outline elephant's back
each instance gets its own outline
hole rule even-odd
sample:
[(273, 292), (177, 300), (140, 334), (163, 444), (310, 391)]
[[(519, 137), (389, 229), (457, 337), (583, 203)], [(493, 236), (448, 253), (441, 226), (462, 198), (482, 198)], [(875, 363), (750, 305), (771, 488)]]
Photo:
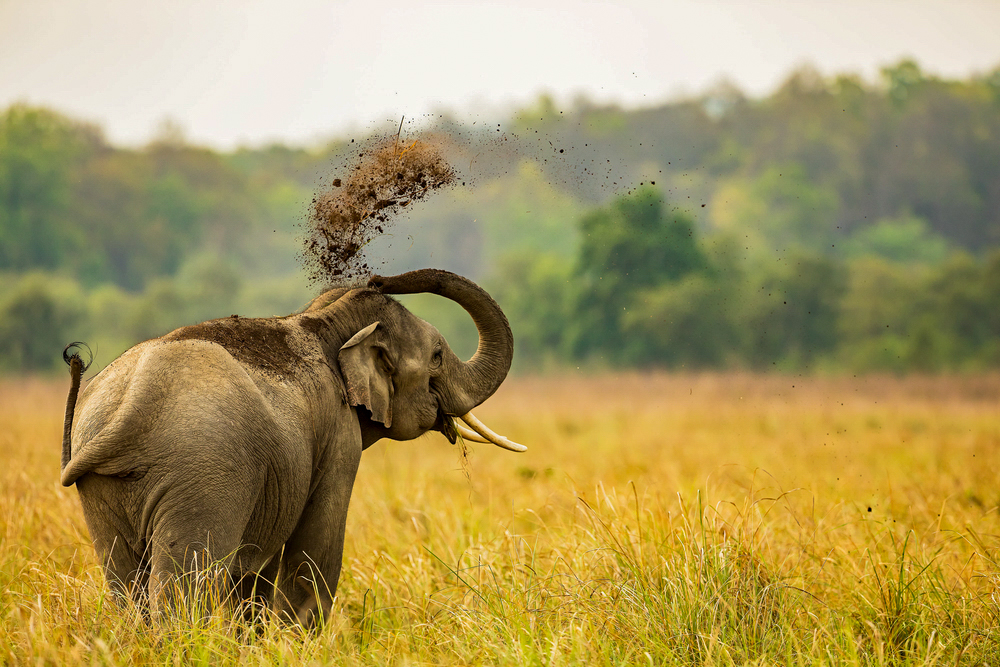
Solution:
[(161, 340), (165, 342), (200, 341), (215, 343), (221, 347), (240, 363), (278, 376), (291, 376), (299, 372), (305, 363), (304, 350), (300, 349), (294, 333), (281, 318), (241, 318), (235, 315), (228, 318), (213, 320), (180, 328), (164, 336)]
[[(71, 463), (64, 472), (64, 484), (87, 472), (118, 475), (133, 469), (147, 470), (165, 458), (206, 464), (223, 455), (251, 458), (260, 450), (272, 450), (296, 439), (294, 420), (289, 420), (287, 405), (275, 406), (273, 397), (294, 394), (294, 387), (288, 386), (284, 392), (262, 391), (257, 379), (220, 344), (196, 339), (156, 339), (134, 347), (105, 369), (88, 386), (81, 398), (73, 430)], [(295, 404), (287, 397), (282, 403)]]

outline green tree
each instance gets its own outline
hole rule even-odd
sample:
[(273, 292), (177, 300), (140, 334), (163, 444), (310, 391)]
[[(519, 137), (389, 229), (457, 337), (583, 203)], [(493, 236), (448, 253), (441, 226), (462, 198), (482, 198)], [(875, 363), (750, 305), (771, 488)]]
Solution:
[(102, 140), (96, 129), (73, 121), (47, 109), (15, 104), (0, 115), (0, 270), (50, 269), (64, 266), (70, 252), (82, 247), (85, 240), (73, 223), (72, 181), (74, 170)]
[(577, 289), (570, 261), (557, 255), (538, 253), (516, 253), (503, 258), (488, 284), (490, 291), (504, 310), (515, 333), (517, 343), (515, 348), (514, 369), (518, 371), (541, 371), (569, 361), (568, 344), (576, 333), (576, 323), (573, 310), (577, 298)]
[(679, 280), (640, 292), (623, 319), (623, 339), (630, 348), (629, 357), (660, 366), (690, 368), (719, 368), (733, 365), (740, 351), (741, 332), (734, 317), (737, 293), (719, 278), (703, 273), (691, 273)]
[(841, 246), (844, 254), (849, 257), (872, 255), (900, 263), (938, 264), (946, 258), (949, 252), (949, 246), (945, 239), (931, 231), (925, 220), (911, 216), (904, 216), (899, 218), (882, 220), (870, 226), (857, 229)]
[(906, 371), (912, 362), (910, 351), (910, 334), (918, 314), (917, 304), (923, 289), (924, 273), (917, 268), (889, 261), (875, 254), (865, 254), (849, 263), (848, 285), (841, 302), (841, 311), (838, 323), (838, 357), (849, 368), (859, 371)]
[(885, 67), (881, 71), (884, 83), (887, 89), (888, 95), (895, 105), (901, 106), (906, 104), (925, 81), (926, 79), (918, 64), (913, 59), (905, 59), (894, 65)]
[(991, 322), (994, 317), (991, 307), (991, 296), (988, 292), (985, 265), (966, 253), (956, 253), (932, 273), (922, 293), (918, 306), (922, 312), (920, 322), (929, 334), (940, 341), (924, 360), (915, 354), (914, 365), (935, 369), (940, 366), (958, 368), (980, 361), (982, 354), (994, 340)]
[(769, 168), (752, 180), (740, 178), (730, 180), (718, 188), (712, 202), (712, 216), (715, 227), (729, 234), (745, 237), (751, 253), (769, 258), (791, 249), (803, 249), (815, 253), (829, 253), (839, 237), (836, 227), (838, 207), (838, 195), (830, 188), (818, 186), (810, 181), (802, 168), (794, 163)]
[(655, 287), (707, 268), (707, 260), (695, 240), (693, 219), (683, 211), (667, 210), (659, 192), (647, 185), (615, 200), (607, 207), (596, 210), (580, 219), (581, 243), (575, 272), (580, 292), (573, 312), (578, 321), (575, 339), (572, 344), (574, 354), (579, 357), (600, 356), (611, 362), (636, 363), (635, 350), (623, 340), (623, 317), (640, 290)]
[(810, 365), (833, 350), (837, 342), (837, 328), (842, 298), (846, 290), (846, 269), (840, 262), (822, 255), (795, 253), (784, 260), (777, 262), (757, 277), (758, 285), (746, 301), (743, 322), (749, 337), (747, 355), (751, 364), (758, 368), (780, 367), (797, 368)]
[(32, 272), (20, 277), (6, 292), (0, 302), (0, 369), (23, 371), (50, 371), (62, 363), (61, 352), (66, 344), (79, 338), (73, 334), (79, 333), (83, 307), (78, 286), (72, 281), (54, 278), (47, 274)]

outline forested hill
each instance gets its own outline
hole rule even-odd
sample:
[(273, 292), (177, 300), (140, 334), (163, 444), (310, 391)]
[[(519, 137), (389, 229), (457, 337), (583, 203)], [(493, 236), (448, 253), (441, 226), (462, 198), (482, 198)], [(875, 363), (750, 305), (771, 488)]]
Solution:
[[(754, 100), (723, 84), (703, 95), (632, 111), (582, 100), (562, 109), (546, 97), (500, 122), (461, 122), (446, 116), (426, 120), (468, 182), (423, 204), (370, 249), (389, 271), (421, 266), (447, 267), (484, 282), (500, 294), (522, 334), (521, 367), (578, 363), (715, 367), (909, 369), (978, 368), (1000, 364), (1000, 348), (987, 311), (994, 306), (990, 249), (1000, 244), (1000, 70), (963, 80), (941, 79), (908, 60), (886, 68), (877, 82), (798, 69), (770, 96)], [(50, 109), (15, 104), (0, 114), (0, 370), (48, 369), (56, 363), (51, 350), (76, 337), (104, 341), (104, 356), (185, 322), (237, 312), (249, 315), (287, 313), (312, 295), (296, 258), (307, 204), (365, 137), (342, 137), (318, 147), (265, 146), (220, 152), (189, 144), (169, 126), (144, 148), (123, 148), (107, 143), (100, 128)], [(798, 290), (814, 301), (775, 334), (773, 305), (750, 297)], [(897, 290), (895, 313), (876, 312), (862, 290)], [(955, 318), (969, 317), (969, 327), (952, 333), (934, 320), (935, 307)], [(449, 336), (469, 337), (450, 313), (429, 306)], [(959, 302), (933, 306), (931, 292), (968, 291)], [(608, 347), (624, 335), (629, 350)]]
[(964, 81), (945, 80), (923, 74), (915, 63), (905, 62), (884, 70), (882, 80), (872, 85), (850, 76), (824, 78), (810, 68), (795, 71), (775, 93), (763, 100), (748, 100), (736, 88), (721, 86), (701, 98), (633, 112), (580, 105), (571, 113), (520, 114), (521, 123), (558, 139), (558, 145), (589, 146), (598, 154), (629, 165), (628, 180), (633, 182), (661, 171), (680, 205), (690, 200), (709, 207), (707, 221), (720, 228), (727, 225), (757, 227), (763, 218), (770, 218), (762, 233), (803, 239), (800, 231), (780, 228), (780, 220), (791, 205), (813, 211), (809, 216), (799, 215), (798, 223), (818, 242), (838, 238), (883, 219), (914, 216), (927, 222), (931, 230), (949, 241), (972, 250), (1000, 242), (1000, 68), (988, 76)]

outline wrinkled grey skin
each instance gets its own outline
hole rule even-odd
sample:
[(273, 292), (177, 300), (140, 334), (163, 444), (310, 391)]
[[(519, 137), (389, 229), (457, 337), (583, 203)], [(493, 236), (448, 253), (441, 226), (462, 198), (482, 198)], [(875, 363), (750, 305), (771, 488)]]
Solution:
[[(75, 413), (68, 411), (62, 484), (78, 486), (87, 526), (111, 584), (157, 612), (170, 601), (176, 577), (212, 562), (223, 562), (239, 599), (252, 595), (306, 624), (330, 609), (340, 573), (347, 510), (362, 451), (383, 437), (406, 441), (434, 428), (455, 439), (449, 416), (462, 415), (492, 395), (508, 372), (513, 348), (508, 322), (494, 301), (471, 281), (443, 271), (424, 270), (387, 278), (373, 278), (365, 288), (333, 290), (319, 297), (302, 313), (282, 318), (256, 319), (232, 317), (183, 328), (131, 348), (94, 378), (80, 397)], [(459, 361), (437, 330), (385, 294), (435, 292), (459, 302), (472, 316), (480, 332), (479, 350), (469, 362)]]

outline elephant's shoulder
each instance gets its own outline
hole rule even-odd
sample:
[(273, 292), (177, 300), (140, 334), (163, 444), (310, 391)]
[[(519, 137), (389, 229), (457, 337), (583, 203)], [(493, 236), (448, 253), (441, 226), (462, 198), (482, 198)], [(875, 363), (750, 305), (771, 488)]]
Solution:
[(229, 318), (214, 320), (180, 328), (160, 339), (165, 343), (175, 343), (187, 341), (202, 341), (220, 346), (239, 363), (278, 375), (294, 375), (304, 367), (306, 352), (288, 324), (277, 318), (241, 318), (234, 316)]

